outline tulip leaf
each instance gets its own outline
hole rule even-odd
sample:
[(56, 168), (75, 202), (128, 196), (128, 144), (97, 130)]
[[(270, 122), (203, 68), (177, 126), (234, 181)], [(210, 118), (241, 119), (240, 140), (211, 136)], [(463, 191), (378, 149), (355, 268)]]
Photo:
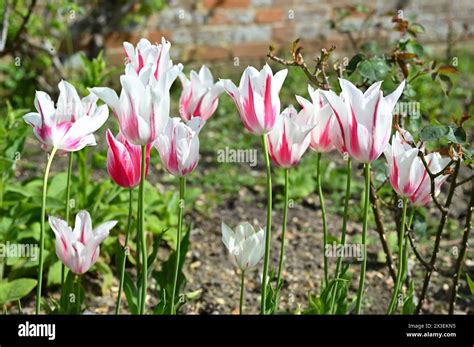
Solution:
[(370, 81), (376, 81), (385, 79), (386, 76), (389, 70), (388, 66), (384, 59), (378, 58), (374, 58), (372, 59), (366, 60), (359, 63), (358, 68), (357, 68), (360, 75), (366, 78)]
[(27, 295), (35, 288), (37, 284), (37, 280), (28, 278), (21, 278), (9, 282), (5, 281), (0, 281), (0, 305), (11, 301), (19, 300)]
[(466, 280), (470, 291), (473, 296), (474, 294), (474, 281), (470, 278), (469, 274), (466, 273)]

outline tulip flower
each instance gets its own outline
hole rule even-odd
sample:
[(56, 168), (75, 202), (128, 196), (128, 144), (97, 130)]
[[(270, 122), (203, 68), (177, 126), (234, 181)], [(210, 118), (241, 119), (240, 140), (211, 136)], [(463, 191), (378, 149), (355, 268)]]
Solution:
[(309, 147), (317, 153), (323, 153), (331, 151), (334, 147), (333, 140), (333, 128), (335, 121), (332, 110), (327, 103), (319, 89), (316, 90), (309, 85), (308, 86), (308, 92), (312, 101), (310, 101), (300, 96), (296, 96), (298, 102), (305, 112), (314, 113), (316, 118), (316, 125), (311, 132)]
[(108, 236), (110, 230), (116, 225), (117, 221), (109, 221), (99, 225), (96, 229), (92, 229), (91, 217), (87, 211), (80, 211), (76, 216), (76, 220), (74, 230), (63, 220), (50, 216), (49, 223), (56, 237), (56, 253), (59, 259), (75, 274), (84, 274), (95, 263), (98, 257), (100, 249), (100, 245), (104, 239)]
[[(413, 139), (410, 133), (406, 130), (400, 129), (401, 131), (392, 136), (392, 145), (388, 144), (384, 153), (387, 159), (389, 170), (390, 183), (395, 191), (401, 196), (407, 197), (414, 206), (423, 206), (428, 204), (432, 200), (431, 193), (431, 182), (427, 171), (420, 157), (418, 156), (420, 149), (412, 147), (409, 143), (414, 143)], [(435, 174), (444, 169), (451, 159), (442, 157), (437, 151), (424, 156), (431, 172)], [(441, 175), (435, 178), (435, 196), (439, 195), (441, 185), (445, 182), (449, 175)]]
[[(109, 174), (116, 184), (124, 188), (133, 188), (139, 185), (141, 172), (141, 147), (130, 143), (120, 132), (116, 139), (108, 128), (107, 133), (107, 140), (109, 147), (107, 154), (107, 169)], [(149, 158), (151, 145), (146, 145), (146, 163), (145, 176), (147, 175)]]
[(64, 152), (69, 152), (69, 158), (66, 193), (66, 219), (68, 219), (69, 210), (70, 181), (72, 169), (72, 153), (80, 150), (86, 146), (96, 145), (93, 133), (103, 125), (108, 117), (108, 110), (106, 106), (96, 107), (97, 96), (91, 94), (81, 100), (73, 86), (65, 81), (61, 81), (58, 85), (60, 92), (56, 107), (48, 94), (41, 91), (36, 92), (34, 103), (37, 112), (32, 112), (23, 116), (24, 121), (33, 127), (33, 132), (42, 145), (43, 150), (50, 151), (44, 175), (40, 223), (40, 233), (38, 283), (36, 293), (36, 314), (40, 314), (43, 267), (44, 261), (43, 251), (44, 246), (47, 183), (52, 161), (57, 151)]
[(360, 313), (365, 282), (366, 262), (366, 236), (368, 225), (369, 191), (370, 187), (370, 163), (378, 158), (385, 149), (388, 143), (392, 126), (392, 112), (403, 91), (405, 80), (400, 84), (393, 93), (385, 97), (380, 89), (381, 81), (373, 84), (363, 93), (349, 81), (339, 78), (342, 93), (338, 96), (332, 91), (323, 91), (325, 97), (333, 112), (336, 119), (336, 126), (334, 126), (334, 144), (340, 152), (349, 154), (351, 158), (364, 164), (365, 187), (364, 196), (364, 208), (362, 234), (362, 246), (365, 251), (361, 265), (360, 277), (356, 301), (356, 314)]
[(342, 152), (346, 152), (355, 160), (362, 163), (369, 163), (377, 159), (385, 149), (389, 141), (392, 125), (392, 111), (401, 95), (406, 82), (404, 81), (400, 84), (394, 92), (384, 97), (380, 87), (382, 82), (376, 82), (363, 93), (349, 81), (341, 78), (339, 80), (342, 91), (339, 97), (332, 91), (323, 91), (327, 101), (334, 113), (336, 120), (337, 126), (334, 127), (334, 141), (337, 148)]
[(266, 315), (266, 301), (268, 277), (268, 270), (270, 255), (271, 229), (272, 199), (272, 190), (270, 161), (266, 134), (270, 132), (274, 126), (276, 118), (280, 113), (280, 104), (279, 93), (288, 72), (287, 69), (281, 70), (274, 75), (270, 67), (266, 64), (260, 72), (253, 67), (246, 68), (241, 78), (238, 89), (233, 82), (229, 80), (224, 80), (223, 84), (226, 91), (234, 101), (243, 122), (248, 131), (255, 135), (260, 135), (262, 139), (262, 145), (265, 158), (266, 173), (267, 181), (266, 185), (267, 195), (267, 214), (265, 250), (261, 296), (261, 313)]
[(257, 233), (254, 229), (247, 221), (239, 224), (234, 231), (223, 222), (221, 226), (222, 234), (222, 240), (229, 252), (233, 262), (241, 271), (240, 303), (239, 308), (240, 315), (243, 311), (245, 271), (254, 268), (262, 258), (265, 252), (265, 240), (264, 230), (260, 229)]
[(169, 118), (170, 106), (170, 100), (169, 89), (179, 73), (178, 67), (173, 67), (164, 74), (161, 79), (151, 84), (144, 84), (142, 80), (137, 76), (132, 74), (122, 75), (120, 79), (122, 86), (121, 94), (119, 98), (114, 90), (106, 87), (95, 87), (90, 90), (109, 105), (118, 121), (121, 133), (133, 144), (142, 146), (153, 143), (156, 139), (160, 131), (164, 129)]
[(310, 144), (310, 133), (315, 126), (315, 114), (304, 109), (298, 113), (291, 104), (277, 118), (273, 130), (268, 134), (269, 154), (275, 164), (279, 167), (287, 169), (298, 164), (300, 159)]
[(206, 121), (213, 115), (218, 105), (218, 100), (220, 95), (224, 90), (220, 81), (214, 84), (214, 80), (210, 70), (204, 65), (203, 65), (198, 73), (191, 71), (189, 81), (183, 73), (179, 74), (183, 89), (179, 103), (179, 111), (181, 116), (184, 121), (188, 121), (194, 117), (200, 117)]
[(288, 72), (288, 69), (281, 70), (274, 75), (270, 67), (266, 64), (260, 71), (250, 66), (246, 68), (241, 78), (238, 89), (233, 82), (229, 80), (223, 80), (223, 85), (226, 91), (235, 102), (241, 118), (245, 126), (252, 134), (259, 135), (266, 134), (272, 130), (277, 116), (280, 112), (280, 102), (279, 93)]
[[(151, 44), (149, 40), (142, 38), (135, 48), (130, 42), (124, 42), (123, 45), (127, 59), (126, 70), (126, 74), (134, 74), (143, 77), (147, 79), (152, 76), (154, 77), (148, 81), (159, 80), (174, 66), (170, 56), (171, 43), (162, 36), (161, 44)], [(180, 69), (183, 67), (179, 64)]]
[(38, 112), (32, 112), (23, 116), (24, 121), (32, 126), (35, 135), (42, 144), (43, 149), (49, 151), (53, 148), (62, 151), (71, 152), (80, 150), (86, 146), (97, 145), (93, 133), (97, 130), (104, 124), (108, 117), (108, 108), (104, 105), (96, 107), (97, 98), (93, 95), (89, 95), (81, 100), (78, 95), (76, 89), (69, 83), (62, 80), (58, 85), (60, 93), (56, 107), (48, 94), (41, 91), (36, 91), (34, 103), (35, 107)]
[(170, 119), (163, 133), (159, 135), (154, 145), (158, 151), (162, 162), (167, 171), (173, 175), (179, 177), (179, 201), (178, 206), (179, 210), (177, 235), (175, 273), (171, 298), (171, 314), (176, 314), (175, 305), (179, 265), (181, 238), (185, 199), (186, 176), (190, 174), (197, 165), (199, 158), (199, 140), (198, 136), (201, 129), (205, 123), (200, 117), (195, 117), (185, 124), (178, 117)]
[(162, 162), (167, 171), (174, 176), (183, 177), (191, 173), (197, 165), (199, 158), (199, 140), (198, 135), (205, 123), (200, 117), (193, 117), (188, 123), (184, 124), (178, 117), (170, 119), (162, 134), (159, 135), (154, 146), (158, 151)]

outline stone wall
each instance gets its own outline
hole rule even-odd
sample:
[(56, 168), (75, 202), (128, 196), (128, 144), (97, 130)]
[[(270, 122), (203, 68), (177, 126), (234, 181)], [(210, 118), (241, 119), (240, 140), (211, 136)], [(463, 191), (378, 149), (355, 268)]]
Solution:
[[(382, 15), (391, 10), (394, 14), (397, 9), (403, 9), (404, 18), (414, 18), (426, 28), (426, 33), (420, 36), (420, 40), (439, 50), (446, 49), (446, 39), (451, 31), (451, 37), (459, 39), (457, 44), (473, 46), (474, 40), (472, 25), (474, 14), (474, 0), (372, 0), (364, 1), (334, 0), (330, 1), (304, 0), (201, 0), (197, 1), (183, 0), (171, 0), (165, 9), (149, 18), (145, 27), (137, 28), (130, 31), (113, 35), (107, 39), (107, 55), (111, 60), (124, 59), (121, 44), (124, 38), (134, 43), (141, 37), (146, 37), (152, 41), (159, 41), (163, 35), (173, 43), (173, 55), (181, 61), (193, 61), (229, 64), (237, 60), (248, 60), (265, 59), (270, 42), (280, 49), (288, 50), (290, 43), (296, 38), (301, 38), (306, 52), (317, 51), (321, 48), (336, 45), (338, 53), (354, 50), (347, 34), (342, 34), (330, 28), (329, 22), (335, 13), (335, 8), (361, 3), (377, 12), (372, 20), (385, 28), (391, 28), (390, 16)], [(389, 41), (396, 34), (376, 29), (365, 34), (379, 41)], [(364, 15), (354, 15), (349, 18), (348, 22), (358, 25), (363, 21)]]

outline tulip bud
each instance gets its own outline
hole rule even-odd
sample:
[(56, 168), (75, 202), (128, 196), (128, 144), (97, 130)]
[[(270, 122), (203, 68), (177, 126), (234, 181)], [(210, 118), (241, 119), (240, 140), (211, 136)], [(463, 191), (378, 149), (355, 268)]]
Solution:
[(257, 233), (249, 223), (245, 222), (238, 225), (234, 231), (223, 222), (221, 227), (222, 231), (222, 240), (229, 252), (232, 260), (236, 266), (238, 266), (240, 270), (245, 271), (255, 267), (262, 258), (265, 251), (265, 242), (264, 237), (265, 233), (263, 229), (260, 229)]
[[(107, 169), (109, 174), (116, 184), (124, 188), (132, 188), (139, 185), (141, 177), (141, 146), (135, 145), (129, 142), (120, 132), (116, 139), (108, 128), (107, 133), (107, 142), (109, 146), (107, 154)], [(146, 165), (145, 174), (147, 176), (151, 145), (146, 145)]]

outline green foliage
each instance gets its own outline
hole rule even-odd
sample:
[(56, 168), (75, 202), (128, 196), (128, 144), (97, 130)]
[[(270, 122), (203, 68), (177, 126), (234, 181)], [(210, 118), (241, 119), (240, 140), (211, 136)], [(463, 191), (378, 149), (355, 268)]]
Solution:
[(29, 294), (36, 286), (37, 282), (36, 280), (27, 278), (21, 278), (10, 281), (4, 280), (0, 280), (0, 304), (4, 304), (13, 301), (18, 300)]

